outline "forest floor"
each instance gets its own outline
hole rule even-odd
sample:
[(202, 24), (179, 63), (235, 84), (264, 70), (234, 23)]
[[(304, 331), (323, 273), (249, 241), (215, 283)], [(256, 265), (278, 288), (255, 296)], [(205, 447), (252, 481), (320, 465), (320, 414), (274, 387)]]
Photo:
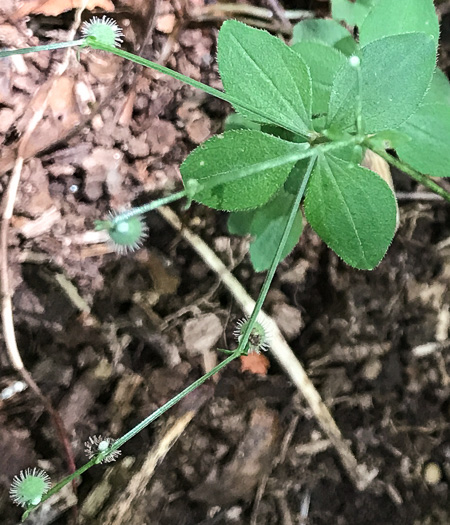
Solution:
[[(24, 160), (8, 241), (8, 270), (13, 299), (15, 332), (21, 357), (36, 383), (61, 417), (68, 441), (65, 448), (46, 407), (30, 388), (21, 389), (21, 375), (12, 367), (2, 338), (0, 358), (0, 513), (2, 525), (18, 524), (22, 512), (9, 501), (8, 486), (19, 470), (39, 465), (58, 481), (70, 471), (70, 457), (78, 465), (85, 463), (84, 442), (93, 434), (118, 437), (222, 359), (214, 348), (234, 348), (233, 327), (243, 313), (215, 274), (157, 211), (147, 215), (149, 234), (142, 250), (119, 257), (93, 228), (94, 220), (104, 218), (109, 210), (142, 203), (181, 188), (179, 165), (194, 147), (221, 130), (230, 107), (175, 80), (101, 53), (59, 50), (0, 60), (0, 191), (6, 192), (20, 145)], [(401, 193), (399, 230), (385, 259), (372, 273), (348, 268), (306, 227), (298, 246), (280, 266), (265, 305), (321, 395), (359, 462), (378, 475), (365, 491), (357, 491), (302, 396), (268, 352), (268, 371), (236, 360), (218, 376), (125, 445), (119, 462), (92, 468), (74, 490), (69, 486), (26, 522), (32, 524), (175, 525), (449, 525), (450, 519), (450, 358), (448, 342), (450, 319), (450, 215), (444, 201), (415, 198), (420, 187), (394, 172), (395, 188)], [(113, 15), (124, 31), (126, 48), (212, 86), (221, 88), (215, 57), (220, 11), (202, 0), (174, 1), (118, 0)], [(23, 47), (68, 39), (75, 11), (61, 12), (72, 0), (3, 0), (0, 9), (0, 42), (3, 47)], [(193, 204), (188, 210), (173, 206), (183, 224), (206, 241), (255, 299), (265, 275), (253, 273), (247, 254), (247, 240), (227, 235), (226, 215)], [(450, 8), (442, 2), (440, 68), (450, 73)], [(329, 16), (328, 2), (303, 0), (283, 7), (308, 10), (317, 16)], [(96, 9), (111, 10), (111, 0), (92, 1)]]

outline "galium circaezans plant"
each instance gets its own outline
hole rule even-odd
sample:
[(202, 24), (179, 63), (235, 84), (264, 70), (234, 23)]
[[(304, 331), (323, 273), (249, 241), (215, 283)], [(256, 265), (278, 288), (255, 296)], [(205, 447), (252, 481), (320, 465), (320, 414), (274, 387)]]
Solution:
[[(117, 451), (123, 444), (216, 372), (241, 354), (265, 348), (267, 335), (258, 322), (258, 316), (278, 264), (297, 244), (303, 228), (302, 201), (306, 221), (337, 255), (354, 268), (372, 270), (383, 258), (395, 234), (397, 209), (394, 191), (379, 175), (361, 165), (365, 152), (371, 150), (450, 202), (450, 194), (429, 177), (447, 177), (450, 161), (450, 83), (436, 66), (439, 26), (432, 0), (411, 0), (407, 2), (333, 0), (334, 20), (305, 20), (296, 25), (291, 47), (265, 32), (232, 20), (224, 23), (219, 31), (217, 60), (225, 91), (217, 90), (155, 63), (118, 48), (122, 36), (115, 23), (99, 18), (83, 27), (83, 39), (22, 50), (1, 51), (0, 56), (72, 46), (106, 51), (166, 74), (232, 104), (237, 113), (229, 119), (225, 132), (210, 139), (193, 151), (181, 166), (184, 189), (178, 193), (117, 214), (97, 223), (96, 228), (106, 230), (120, 253), (137, 248), (146, 233), (142, 218), (145, 213), (161, 205), (185, 198), (213, 208), (230, 212), (229, 229), (232, 234), (251, 235), (250, 257), (255, 270), (268, 272), (252, 315), (238, 327), (238, 348), (210, 372), (192, 384), (126, 434), (95, 453), (88, 463), (53, 487), (42, 499), (46, 499), (74, 478)], [(338, 20), (358, 26), (358, 41)], [(29, 499), (25, 516), (36, 506)]]

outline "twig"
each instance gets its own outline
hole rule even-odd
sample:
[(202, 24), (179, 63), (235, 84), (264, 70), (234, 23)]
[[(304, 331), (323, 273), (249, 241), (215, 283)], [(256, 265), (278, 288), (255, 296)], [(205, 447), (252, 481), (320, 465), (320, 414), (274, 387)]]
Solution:
[(284, 31), (292, 33), (292, 26), (289, 20), (286, 15), (284, 8), (280, 4), (278, 0), (265, 0), (267, 4), (273, 12), (275, 16), (279, 20)]
[[(297, 20), (311, 18), (315, 16), (312, 11), (302, 10), (285, 10), (283, 18), (278, 15), (279, 23), (275, 18), (274, 14), (275, 10), (246, 4), (235, 4), (217, 3), (194, 8), (189, 10), (188, 17), (192, 22), (223, 21), (232, 18), (236, 18), (253, 26), (267, 29), (273, 32), (281, 32), (287, 36), (292, 36), (292, 26), (289, 20)], [(273, 0), (267, 0), (273, 8)]]
[[(39, 109), (35, 111), (18, 145), (17, 156), (7, 190), (2, 201), (2, 210), (0, 245), (0, 281), (2, 325), (6, 348), (11, 364), (39, 399), (49, 414), (65, 453), (69, 469), (72, 473), (76, 468), (72, 448), (59, 413), (54, 409), (50, 401), (42, 392), (23, 363), (17, 344), (14, 328), (12, 301), (13, 291), (11, 290), (8, 272), (8, 234), (24, 163), (26, 156), (25, 151), (29, 141), (38, 124), (42, 119), (52, 93), (52, 87), (50, 86)], [(81, 13), (87, 4), (87, 0), (84, 0), (81, 8), (77, 10), (75, 20), (70, 31), (69, 39), (73, 39), (81, 20)], [(69, 64), (70, 54), (74, 52), (69, 49), (54, 75), (54, 78), (60, 77), (66, 70)]]
[(396, 192), (396, 196), (397, 200), (402, 201), (433, 201), (444, 202), (444, 200), (441, 196), (431, 192), (419, 191), (415, 191), (413, 192)]
[[(363, 490), (368, 487), (376, 475), (378, 471), (368, 471), (365, 465), (359, 465), (353, 453), (348, 445), (344, 440), (341, 433), (329, 411), (304, 369), (288, 345), (276, 324), (266, 313), (260, 312), (271, 333), (271, 351), (296, 386), (305, 398), (319, 424), (337, 452), (348, 476), (359, 490)], [(170, 208), (162, 207), (157, 210), (165, 220), (187, 241), (203, 260), (219, 277), (223, 283), (239, 304), (246, 315), (251, 315), (254, 308), (255, 302), (248, 294), (241, 284), (229, 271), (217, 256), (202, 239), (183, 226), (177, 215)]]

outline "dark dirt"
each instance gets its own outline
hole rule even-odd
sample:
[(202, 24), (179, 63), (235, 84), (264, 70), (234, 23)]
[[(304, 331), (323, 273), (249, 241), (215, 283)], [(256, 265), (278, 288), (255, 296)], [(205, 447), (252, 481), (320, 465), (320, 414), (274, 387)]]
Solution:
[[(349, 269), (306, 228), (298, 247), (280, 266), (266, 305), (310, 375), (360, 462), (380, 472), (365, 493), (354, 490), (329, 442), (325, 439), (303, 399), (273, 360), (268, 375), (255, 375), (234, 364), (124, 446), (121, 461), (89, 470), (77, 488), (78, 510), (74, 513), (72, 488), (62, 492), (51, 519), (46, 508), (29, 523), (204, 525), (236, 524), (393, 525), (448, 525), (450, 521), (450, 388), (448, 340), (450, 320), (450, 218), (447, 205), (439, 201), (420, 202), (414, 199), (400, 201), (400, 230), (383, 262), (371, 273)], [(19, 140), (49, 89), (48, 108), (29, 141), (9, 239), (10, 280), (14, 293), (14, 319), (18, 345), (27, 368), (62, 417), (77, 465), (85, 463), (84, 441), (98, 433), (118, 437), (189, 384), (219, 358), (211, 347), (233, 347), (233, 324), (242, 315), (216, 277), (156, 212), (148, 216), (149, 237), (141, 251), (121, 258), (112, 253), (99, 234), (85, 233), (110, 209), (150, 200), (180, 187), (179, 164), (193, 147), (221, 129), (227, 106), (167, 78), (101, 54), (83, 53), (58, 80), (53, 75), (65, 52), (59, 51), (0, 61), (0, 186), (7, 187)], [(116, 2), (117, 21), (125, 28), (126, 48), (132, 50), (147, 42), (142, 54), (215, 87), (221, 87), (214, 59), (218, 23), (189, 21), (187, 15), (204, 4), (199, 0), (183, 6), (176, 1), (159, 3), (156, 14), (149, 2)], [(18, 524), (21, 512), (10, 503), (7, 492), (11, 478), (23, 468), (41, 466), (57, 481), (68, 473), (66, 457), (46, 409), (28, 388), (0, 401), (0, 513), (2, 525)], [(252, 272), (242, 239), (227, 236), (226, 216), (194, 205), (187, 211), (174, 206), (183, 222), (211, 245), (255, 299), (264, 276)], [(24, 46), (66, 37), (74, 12), (52, 17), (36, 14), (15, 21), (15, 1), (7, 1), (0, 24), (1, 46)], [(0, 390), (13, 386), (20, 390), (19, 376), (11, 367), (2, 340)], [(450, 13), (442, 19), (441, 68), (450, 71)], [(326, 16), (327, 2), (302, 2), (285, 7), (309, 9)], [(397, 190), (407, 192), (418, 189), (400, 174), (393, 174)]]

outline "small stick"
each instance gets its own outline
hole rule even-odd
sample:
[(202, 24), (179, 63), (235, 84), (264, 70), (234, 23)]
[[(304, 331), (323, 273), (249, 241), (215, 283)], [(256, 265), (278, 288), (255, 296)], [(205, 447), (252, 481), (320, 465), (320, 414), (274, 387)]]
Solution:
[[(8, 270), (8, 234), (26, 154), (25, 150), (30, 139), (38, 124), (42, 119), (52, 93), (51, 85), (47, 90), (40, 108), (35, 111), (28, 124), (27, 128), (18, 145), (17, 156), (7, 190), (2, 201), (2, 212), (0, 230), (0, 275), (1, 315), (6, 349), (11, 363), (14, 368), (29, 386), (41, 402), (51, 418), (52, 422), (65, 453), (69, 471), (74, 472), (76, 468), (72, 448), (60, 415), (53, 407), (50, 401), (43, 393), (23, 363), (15, 336), (12, 303), (12, 291), (10, 285)], [(76, 11), (75, 20), (72, 26), (69, 36), (72, 40), (78, 28), (81, 20), (81, 14), (89, 0), (83, 0), (83, 6)], [(65, 72), (69, 64), (70, 53), (69, 49), (54, 75), (54, 78), (59, 77)], [(72, 485), (75, 493), (76, 486)]]
[[(368, 487), (377, 474), (376, 470), (369, 472), (364, 464), (359, 465), (356, 458), (343, 437), (336, 423), (304, 369), (287, 343), (276, 324), (268, 315), (261, 311), (262, 318), (269, 328), (271, 335), (271, 351), (296, 386), (305, 398), (320, 426), (334, 447), (339, 456), (348, 476), (359, 491)], [(248, 294), (242, 285), (230, 272), (217, 256), (201, 238), (183, 226), (175, 212), (166, 207), (162, 207), (157, 210), (164, 219), (187, 241), (203, 260), (219, 277), (223, 283), (239, 304), (247, 316), (253, 312), (255, 302)]]

